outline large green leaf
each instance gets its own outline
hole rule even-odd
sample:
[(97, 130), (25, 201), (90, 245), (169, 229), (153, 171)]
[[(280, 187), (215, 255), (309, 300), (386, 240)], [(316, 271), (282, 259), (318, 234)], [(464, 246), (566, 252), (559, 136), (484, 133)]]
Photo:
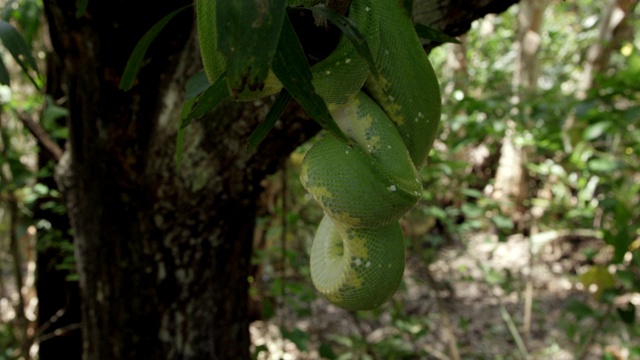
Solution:
[(312, 82), (312, 73), (302, 48), (297, 38), (295, 31), (288, 18), (285, 18), (283, 24), (279, 42), (272, 66), (273, 71), (283, 85), (312, 118), (322, 126), (343, 141), (348, 142), (347, 138), (342, 132), (331, 116), (329, 111), (324, 101), (315, 91)]
[(256, 0), (252, 1), (216, 1), (216, 19), (218, 31), (218, 47), (226, 59), (227, 69), (227, 81), (233, 96), (247, 88), (251, 90), (258, 90), (262, 89), (276, 51), (281, 27), (286, 11), (286, 0)]
[(164, 17), (153, 26), (139, 41), (136, 45), (127, 63), (120, 82), (119, 88), (126, 91), (132, 89), (135, 79), (145, 55), (150, 45), (169, 22), (172, 19), (180, 12), (192, 6), (188, 5), (172, 12)]
[(5, 47), (10, 53), (14, 59), (19, 65), (32, 83), (39, 89), (39, 86), (33, 77), (29, 73), (30, 68), (38, 72), (37, 65), (29, 47), (22, 36), (12, 25), (5, 21), (0, 20), (0, 39)]

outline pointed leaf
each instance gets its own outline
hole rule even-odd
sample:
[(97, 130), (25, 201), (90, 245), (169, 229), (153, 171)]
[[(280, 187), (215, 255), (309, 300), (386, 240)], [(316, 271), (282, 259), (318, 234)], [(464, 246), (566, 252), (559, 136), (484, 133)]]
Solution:
[(0, 39), (5, 47), (10, 53), (14, 59), (19, 65), (32, 83), (38, 88), (40, 87), (29, 73), (29, 68), (31, 68), (38, 72), (37, 66), (35, 60), (32, 55), (29, 46), (25, 41), (21, 34), (10, 24), (8, 22), (0, 20)]
[(164, 17), (153, 26), (137, 43), (128, 61), (122, 76), (119, 87), (121, 89), (126, 91), (132, 88), (136, 77), (147, 50), (151, 44), (168, 23), (172, 19), (180, 12), (190, 7), (192, 5), (188, 5), (172, 12)]
[(348, 142), (347, 138), (342, 132), (331, 116), (329, 111), (324, 101), (315, 91), (312, 82), (312, 73), (305, 56), (302, 48), (297, 38), (295, 31), (288, 18), (285, 18), (276, 54), (273, 61), (272, 70), (287, 90), (314, 120), (341, 140)]
[(201, 71), (187, 80), (186, 87), (186, 92), (185, 99), (190, 99), (194, 98), (203, 92), (209, 87), (211, 86), (204, 71)]
[(285, 88), (279, 94), (269, 111), (263, 123), (260, 124), (251, 134), (248, 139), (247, 151), (249, 152), (253, 151), (262, 140), (263, 140), (273, 127), (284, 111), (286, 107), (292, 98), (292, 97)]
[(320, 7), (308, 7), (308, 9), (315, 13), (324, 17), (340, 29), (343, 34), (352, 44), (360, 56), (364, 58), (368, 65), (371, 73), (374, 75), (378, 75), (378, 71), (376, 66), (368, 44), (365, 37), (359, 30), (356, 24), (352, 20), (330, 8)]
[(439, 42), (444, 43), (453, 43), (460, 44), (460, 41), (443, 33), (443, 32), (431, 27), (421, 24), (415, 24), (415, 28), (416, 32), (420, 38)]
[(192, 110), (186, 117), (182, 119), (180, 127), (181, 129), (189, 125), (192, 120), (200, 118), (223, 101), (229, 97), (229, 92), (227, 87), (226, 72), (221, 74), (219, 78), (201, 94), (197, 97)]
[(247, 88), (251, 90), (261, 90), (270, 68), (272, 60), (275, 54), (281, 28), (286, 11), (286, 0), (255, 0), (253, 1), (217, 1), (216, 16), (218, 40), (218, 48), (225, 57), (227, 66), (227, 80), (233, 96)]
[(613, 124), (612, 122), (608, 121), (602, 121), (593, 124), (587, 127), (583, 133), (583, 139), (587, 141), (593, 140), (599, 137), (605, 133)]

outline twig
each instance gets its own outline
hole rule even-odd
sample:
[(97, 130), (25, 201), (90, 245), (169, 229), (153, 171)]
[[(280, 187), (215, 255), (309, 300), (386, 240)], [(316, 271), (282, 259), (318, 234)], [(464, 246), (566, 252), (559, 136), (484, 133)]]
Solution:
[(521, 355), (525, 359), (529, 359), (529, 354), (527, 350), (523, 340), (519, 333), (515, 324), (511, 316), (504, 305), (502, 299), (496, 296), (499, 302), (499, 306), (501, 315), (507, 326), (516, 344)]
[(31, 133), (36, 139), (39, 144), (51, 155), (56, 162), (58, 162), (62, 156), (63, 151), (58, 145), (49, 135), (42, 126), (26, 114), (20, 112), (16, 112), (18, 117), (24, 125), (28, 128)]
[(40, 338), (45, 331), (49, 329), (52, 325), (56, 323), (59, 319), (61, 317), (65, 314), (69, 306), (65, 306), (57, 311), (43, 324), (37, 329), (34, 337), (36, 338)]
[(76, 330), (81, 328), (80, 323), (74, 323), (57, 329), (50, 333), (41, 336), (38, 340), (41, 343), (48, 340), (58, 336), (61, 336), (71, 331)]

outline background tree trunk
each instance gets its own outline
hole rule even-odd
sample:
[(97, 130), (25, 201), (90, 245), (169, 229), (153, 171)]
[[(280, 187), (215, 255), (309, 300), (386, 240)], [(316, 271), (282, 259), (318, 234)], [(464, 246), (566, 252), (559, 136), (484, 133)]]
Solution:
[[(266, 113), (268, 107), (259, 103), (225, 105), (209, 117), (190, 126), (185, 137), (183, 159), (179, 172), (175, 168), (175, 138), (185, 81), (200, 68), (192, 10), (185, 11), (172, 22), (151, 47), (136, 86), (128, 93), (118, 90), (120, 75), (137, 40), (165, 14), (191, 2), (142, 0), (122, 2), (91, 0), (86, 13), (76, 19), (76, 0), (49, 0), (44, 2), (52, 42), (60, 69), (61, 86), (67, 98), (66, 105), (69, 110), (70, 147), (57, 168), (59, 183), (65, 193), (74, 231), (82, 304), (84, 359), (249, 359), (247, 296), (249, 263), (260, 180), (278, 168), (288, 153), (319, 130), (295, 105), (288, 109), (282, 125), (276, 128), (255, 153), (246, 154), (244, 141)], [(493, 9), (504, 9), (515, 1), (483, 1), (484, 7), (458, 7), (450, 1), (426, 1), (415, 6), (429, 4), (445, 11), (437, 22), (440, 29), (453, 24), (455, 29), (463, 29), (474, 19)]]
[[(547, 0), (525, 0), (520, 3), (518, 18), (519, 27), (515, 44), (517, 53), (516, 62), (516, 67), (513, 78), (513, 96), (510, 102), (514, 105), (511, 111), (514, 118), (520, 112), (519, 105), (525, 96), (531, 95), (537, 90), (538, 68), (537, 53), (542, 40), (540, 35), (543, 15), (547, 5)], [(526, 161), (526, 150), (516, 143), (516, 137), (519, 132), (515, 119), (509, 119), (507, 123), (507, 127), (501, 148), (499, 164), (496, 173), (493, 197), (501, 203), (501, 211), (514, 217), (521, 224), (523, 220), (524, 208), (523, 202), (528, 196), (528, 190), (525, 165)]]

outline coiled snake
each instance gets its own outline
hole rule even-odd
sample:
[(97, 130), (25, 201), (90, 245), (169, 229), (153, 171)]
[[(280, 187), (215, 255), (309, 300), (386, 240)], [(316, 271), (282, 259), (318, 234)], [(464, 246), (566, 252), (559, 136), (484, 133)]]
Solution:
[[(324, 210), (325, 215), (319, 226), (311, 250), (311, 277), (316, 288), (333, 303), (348, 310), (364, 310), (376, 308), (391, 297), (401, 282), (405, 264), (404, 239), (399, 219), (416, 204), (422, 194), (422, 185), (419, 173), (434, 140), (440, 120), (440, 93), (436, 76), (411, 23), (397, 0), (353, 0), (348, 15), (365, 37), (372, 54), (378, 74), (372, 75), (366, 62), (356, 51), (350, 41), (343, 36), (334, 51), (326, 58), (312, 67), (314, 89), (322, 97), (340, 128), (352, 141), (347, 144), (328, 132), (310, 149), (303, 160), (300, 177), (303, 186)], [(198, 0), (198, 23), (203, 61), (209, 80), (214, 81), (225, 65), (215, 45), (215, 0)], [(277, 79), (268, 79), (265, 95), (279, 90)], [(319, 1), (290, 0), (291, 5), (315, 3)]]

